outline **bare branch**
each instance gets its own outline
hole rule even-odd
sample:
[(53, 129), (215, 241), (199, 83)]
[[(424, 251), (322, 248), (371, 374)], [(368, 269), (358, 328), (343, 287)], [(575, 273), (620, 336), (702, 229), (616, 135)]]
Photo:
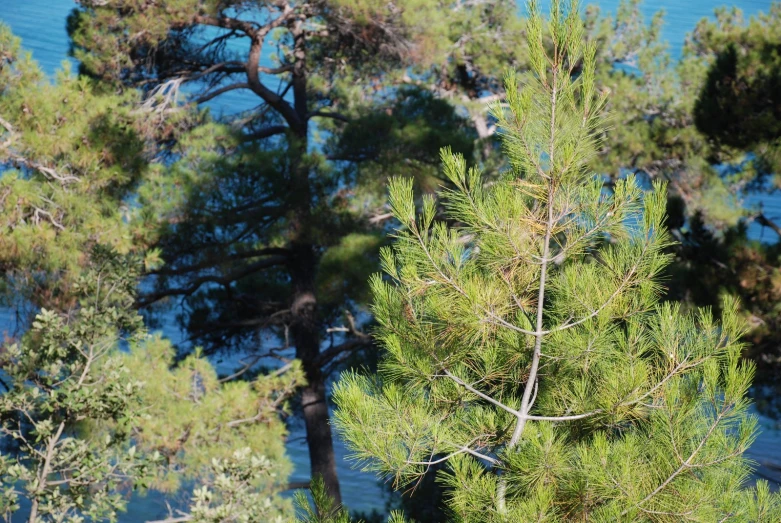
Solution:
[(521, 416), (520, 412), (479, 391), (456, 376), (446, 369), (443, 369), (444, 374), (455, 382), (474, 394), (500, 408), (517, 417)]
[(253, 36), (259, 31), (259, 27), (250, 22), (225, 16), (219, 16), (199, 15), (194, 18), (194, 23), (205, 25), (235, 30), (240, 31), (249, 36)]
[(760, 212), (754, 218), (760, 225), (765, 226), (770, 228), (781, 238), (781, 226), (772, 221), (765, 216), (764, 213)]
[(79, 178), (69, 173), (61, 173), (54, 169), (38, 162), (30, 160), (11, 151), (7, 151), (8, 157), (8, 161), (16, 166), (20, 166), (35, 170), (40, 172), (49, 178), (58, 181), (64, 186), (71, 183), (75, 183), (80, 181)]
[(332, 346), (324, 351), (320, 352), (317, 358), (317, 362), (321, 367), (327, 365), (340, 355), (347, 352), (351, 352), (368, 346), (372, 344), (371, 336), (365, 335), (361, 337), (347, 341), (338, 345)]
[(50, 212), (40, 208), (36, 207), (33, 214), (33, 220), (37, 225), (40, 221), (41, 216), (45, 217), (48, 222), (61, 231), (66, 230), (62, 223), (58, 222), (55, 218)]
[(287, 72), (293, 71), (293, 64), (285, 64), (278, 67), (269, 67), (259, 66), (258, 69), (260, 73), (274, 75), (281, 74)]
[(267, 138), (276, 135), (285, 133), (289, 128), (289, 127), (282, 125), (278, 125), (276, 126), (271, 126), (260, 129), (254, 132), (250, 133), (244, 135), (244, 140), (247, 141), (259, 140)]
[(152, 275), (159, 275), (168, 276), (181, 275), (213, 267), (221, 264), (227, 261), (239, 260), (264, 256), (287, 256), (291, 253), (288, 249), (280, 248), (263, 248), (239, 252), (232, 254), (225, 254), (219, 259), (209, 259), (198, 264), (175, 268), (168, 268), (164, 267), (148, 272)]

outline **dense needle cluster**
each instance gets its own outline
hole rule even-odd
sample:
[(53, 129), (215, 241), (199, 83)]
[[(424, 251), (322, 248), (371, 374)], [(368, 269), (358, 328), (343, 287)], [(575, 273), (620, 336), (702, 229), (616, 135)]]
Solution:
[(753, 439), (755, 421), (748, 415), (746, 393), (755, 369), (740, 359), (742, 326), (733, 301), (726, 299), (721, 324), (706, 310), (690, 313), (660, 301), (660, 274), (669, 262), (670, 239), (665, 227), (665, 187), (658, 183), (646, 192), (633, 176), (625, 176), (608, 189), (587, 167), (604, 129), (603, 107), (608, 94), (595, 89), (595, 47), (583, 43), (583, 25), (576, 5), (554, 4), (547, 23), (532, 2), (527, 29), (531, 70), (525, 75), (506, 75), (507, 103), (493, 107), (510, 167), (500, 180), (489, 183), (461, 157), (442, 151), (443, 168), (452, 185), (442, 190), (440, 201), (425, 196), (418, 207), (410, 181), (396, 178), (390, 185), (390, 204), (400, 225), (394, 245), (382, 252), (384, 274), (372, 279), (377, 338), (386, 351), (376, 379), (350, 373), (336, 386), (337, 424), (366, 468), (394, 477), (398, 487), (408, 486), (436, 464), (448, 463), (439, 479), (451, 489), (447, 507), (458, 521), (776, 521), (781, 507), (762, 485), (756, 492), (742, 488), (750, 468), (741, 455)]

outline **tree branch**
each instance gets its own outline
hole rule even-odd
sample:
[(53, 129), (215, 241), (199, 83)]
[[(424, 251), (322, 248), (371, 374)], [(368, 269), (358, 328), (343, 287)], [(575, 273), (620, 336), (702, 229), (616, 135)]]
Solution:
[[(555, 188), (553, 178), (553, 171), (555, 167), (555, 129), (557, 98), (557, 65), (554, 65), (552, 79), (550, 132), (548, 158), (551, 172), (549, 177), (542, 176), (548, 181), (547, 194), (548, 216), (545, 228), (545, 236), (543, 242), (543, 259), (540, 270), (538, 298), (537, 302), (536, 333), (531, 366), (524, 390), (520, 411), (522, 417), (518, 418), (515, 429), (507, 446), (511, 450), (519, 441), (525, 427), (530, 406), (531, 395), (537, 380), (543, 334), (542, 332), (547, 271), (549, 261), (550, 245), (554, 224), (553, 208)], [(506, 478), (501, 478), (497, 490), (498, 510), (501, 514), (506, 513)], [(554, 61), (556, 58), (556, 48), (554, 39)]]
[(263, 40), (268, 33), (275, 28), (280, 26), (287, 22), (293, 17), (295, 10), (288, 5), (286, 5), (281, 15), (265, 26), (260, 30), (255, 31), (250, 34), (252, 41), (246, 67), (246, 72), (249, 86), (253, 91), (280, 114), (291, 127), (297, 129), (301, 128), (304, 123), (292, 105), (262, 83), (259, 76), (260, 70), (259, 64), (262, 52)]
[(496, 459), (464, 446), (458, 450), (442, 458), (431, 461), (406, 461), (407, 464), (414, 465), (419, 465), (430, 466), (442, 463), (457, 455), (465, 453), (469, 453), (469, 454), (489, 462), (494, 465), (498, 465), (500, 462)]
[(781, 227), (766, 217), (763, 212), (759, 212), (754, 218), (760, 225), (765, 226), (770, 228), (781, 238)]
[(246, 82), (240, 82), (228, 85), (209, 92), (201, 96), (195, 100), (195, 104), (201, 104), (207, 102), (220, 95), (232, 91), (242, 89), (251, 89), (250, 84)]
[(213, 267), (225, 262), (227, 260), (239, 260), (263, 256), (289, 256), (290, 250), (283, 248), (264, 248), (260, 249), (251, 250), (228, 255), (224, 255), (218, 259), (210, 259), (194, 265), (175, 268), (169, 268), (163, 267), (159, 269), (150, 271), (149, 275), (172, 276), (181, 275)]
[[(289, 309), (283, 309), (281, 308), (266, 316), (259, 318), (229, 322), (218, 323), (205, 328), (200, 328), (193, 333), (187, 340), (189, 342), (216, 332), (234, 329), (245, 329), (253, 327), (259, 330), (269, 326), (278, 324), (284, 321), (283, 317), (291, 312)], [(272, 353), (277, 349), (266, 349), (265, 352)], [(276, 306), (282, 307), (281, 303)]]
[(724, 416), (727, 411), (721, 411), (716, 419), (703, 438), (687, 459), (681, 464), (682, 465), (663, 481), (660, 485), (644, 498), (633, 506), (625, 510), (621, 514), (621, 516), (625, 516), (628, 512), (634, 508), (640, 508), (640, 506), (648, 501), (660, 492), (682, 472), (691, 466), (691, 462), (704, 446), (709, 439)]
[(557, 416), (541, 416), (524, 414), (520, 411), (515, 410), (486, 394), (481, 392), (456, 376), (446, 369), (442, 369), (444, 373), (455, 382), (474, 394), (513, 415), (519, 420), (546, 421), (554, 422), (573, 421), (582, 419), (604, 412), (603, 408), (581, 414)]
[(311, 488), (311, 483), (307, 481), (303, 481), (305, 482), (289, 482), (286, 487), (285, 490), (309, 489)]
[(285, 64), (278, 67), (268, 68), (270, 67), (259, 66), (258, 69), (260, 73), (267, 74), (275, 75), (283, 73), (292, 71), (294, 67), (293, 64)]
[(240, 31), (251, 37), (258, 32), (260, 28), (253, 23), (235, 18), (223, 16), (198, 15), (194, 18), (194, 22), (198, 24), (235, 30)]
[(339, 113), (322, 111), (315, 111), (307, 114), (307, 118), (316, 117), (322, 117), (334, 119), (345, 122), (350, 123), (351, 119)]
[(182, 288), (172, 288), (142, 296), (135, 304), (136, 308), (143, 308), (166, 297), (173, 296), (189, 296), (193, 294), (197, 291), (204, 285), (208, 283), (215, 283), (225, 286), (250, 275), (263, 269), (286, 263), (288, 259), (286, 256), (273, 256), (249, 265), (226, 276), (214, 275), (208, 275), (195, 279), (189, 286)]
[(254, 132), (245, 134), (242, 138), (246, 141), (251, 141), (264, 139), (272, 136), (285, 133), (289, 128), (289, 127), (282, 125), (275, 126), (271, 126), (260, 129)]
[(323, 367), (329, 363), (342, 353), (353, 351), (371, 344), (372, 340), (370, 336), (364, 335), (365, 336), (355, 339), (349, 340), (336, 346), (332, 346), (324, 351), (320, 352), (317, 358), (317, 364)]

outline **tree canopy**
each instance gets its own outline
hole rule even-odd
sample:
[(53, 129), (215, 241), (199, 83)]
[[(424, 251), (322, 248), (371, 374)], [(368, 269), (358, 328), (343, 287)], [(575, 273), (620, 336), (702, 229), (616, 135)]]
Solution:
[(746, 411), (754, 366), (741, 360), (743, 329), (734, 299), (724, 305), (720, 326), (706, 310), (685, 315), (679, 306), (660, 303), (659, 277), (670, 259), (663, 184), (644, 194), (633, 175), (617, 180), (608, 196), (587, 165), (599, 145), (606, 92), (597, 92), (595, 44), (583, 43), (584, 26), (576, 4), (554, 3), (547, 23), (531, 2), (527, 33), (532, 67), (519, 84), (512, 73), (506, 79), (507, 104), (493, 106), (509, 167), (499, 182), (486, 187), (479, 169), (468, 168), (463, 157), (443, 150), (443, 168), (454, 188), (442, 191), (442, 205), (450, 224), (436, 220), (437, 201), (427, 196), (418, 215), (411, 181), (396, 177), (390, 184), (390, 203), (399, 225), (394, 246), (382, 251), (384, 275), (372, 278), (377, 337), (386, 352), (376, 377), (347, 373), (335, 388), (336, 422), (365, 468), (394, 478), (399, 488), (424, 474), (430, 466), (447, 462), (438, 478), (451, 489), (446, 505), (456, 519), (468, 521), (667, 521), (694, 520), (775, 521), (781, 514), (781, 499), (762, 486), (756, 492), (742, 488), (749, 469), (742, 455), (753, 439), (756, 423)]

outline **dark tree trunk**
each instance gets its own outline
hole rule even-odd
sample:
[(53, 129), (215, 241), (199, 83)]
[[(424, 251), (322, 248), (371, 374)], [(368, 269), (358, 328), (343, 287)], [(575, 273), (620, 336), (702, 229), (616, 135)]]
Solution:
[(319, 361), (320, 347), (320, 325), (318, 316), (315, 280), (319, 262), (319, 256), (316, 246), (317, 239), (313, 237), (311, 207), (313, 199), (309, 167), (300, 160), (308, 154), (308, 106), (306, 52), (306, 35), (302, 20), (295, 18), (288, 27), (294, 39), (293, 53), (294, 57), (292, 73), (293, 115), (286, 116), (294, 136), (289, 136), (292, 162), (292, 191), (294, 200), (291, 224), (292, 252), (288, 266), (292, 287), (291, 308), (291, 336), (296, 348), (296, 356), (302, 363), (307, 383), (301, 394), (301, 398), (309, 451), (312, 477), (322, 476), (327, 493), (341, 505), (341, 495), (336, 469), (336, 463), (328, 409), (325, 381)]
[(290, 270), (294, 292), (291, 307), (291, 335), (296, 348), (296, 357), (301, 360), (308, 384), (302, 391), (301, 398), (307, 436), (312, 476), (322, 476), (328, 493), (338, 503), (342, 502), (336, 468), (335, 456), (326, 395), (325, 380), (319, 364), (320, 340), (317, 313), (317, 304), (314, 283), (314, 277), (317, 266), (317, 256), (312, 245), (299, 245), (294, 247)]

